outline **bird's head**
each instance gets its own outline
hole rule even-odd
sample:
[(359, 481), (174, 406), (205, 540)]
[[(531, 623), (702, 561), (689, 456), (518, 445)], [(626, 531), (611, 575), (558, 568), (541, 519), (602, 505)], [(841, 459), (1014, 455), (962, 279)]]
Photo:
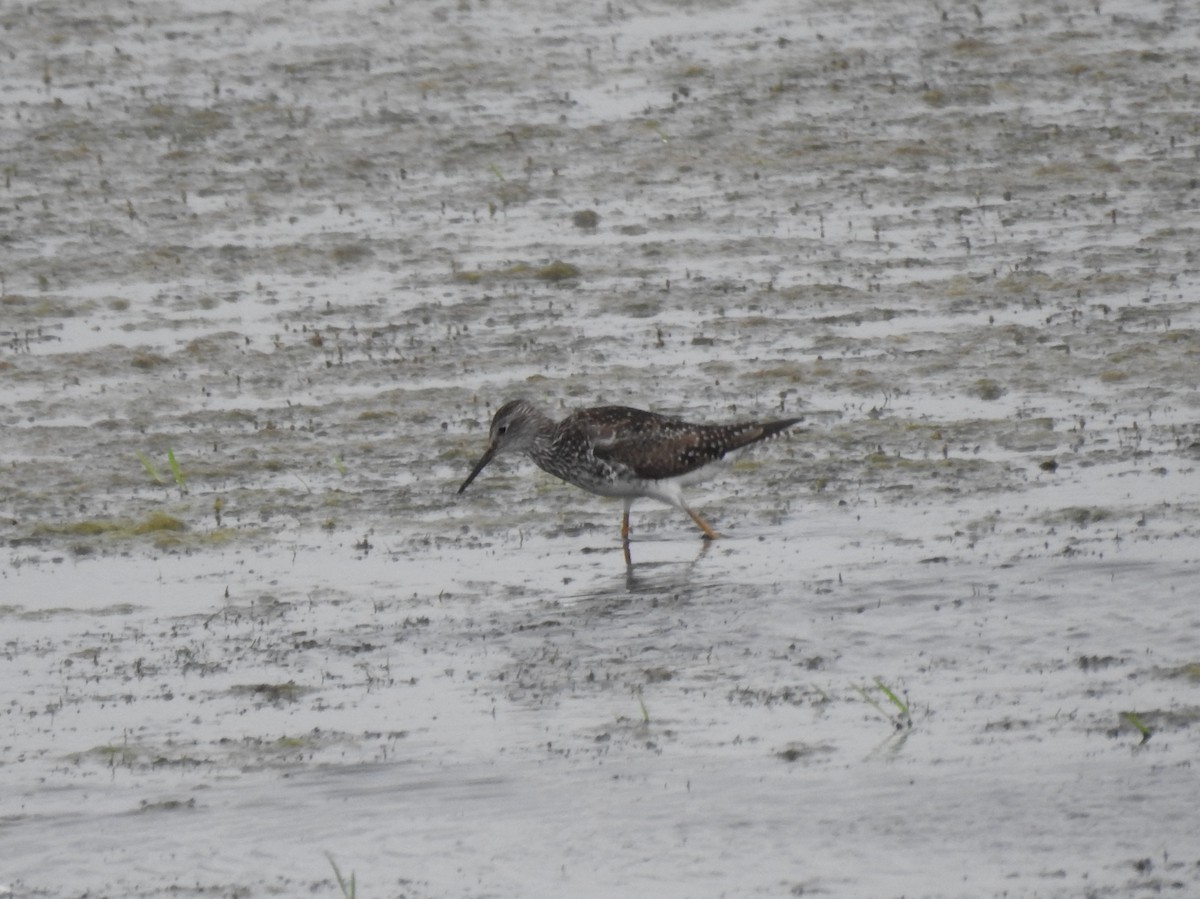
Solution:
[(502, 453), (528, 451), (536, 439), (540, 430), (548, 420), (539, 410), (526, 400), (520, 399), (508, 402), (498, 409), (492, 420), (488, 448), (458, 490), (461, 494), (494, 457)]

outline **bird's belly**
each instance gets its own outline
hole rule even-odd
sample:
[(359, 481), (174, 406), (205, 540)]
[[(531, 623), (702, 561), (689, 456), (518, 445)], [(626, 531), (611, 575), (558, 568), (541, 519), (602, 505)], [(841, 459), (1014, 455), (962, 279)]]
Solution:
[(563, 480), (586, 491), (600, 496), (624, 498), (648, 495), (648, 485), (653, 485), (655, 481), (635, 480), (610, 480), (563, 478)]
[(593, 494), (610, 497), (627, 498), (647, 497), (661, 500), (670, 504), (675, 504), (681, 489), (712, 477), (726, 466), (723, 461), (718, 461), (681, 475), (658, 479), (636, 478), (588, 478), (566, 477), (562, 479)]

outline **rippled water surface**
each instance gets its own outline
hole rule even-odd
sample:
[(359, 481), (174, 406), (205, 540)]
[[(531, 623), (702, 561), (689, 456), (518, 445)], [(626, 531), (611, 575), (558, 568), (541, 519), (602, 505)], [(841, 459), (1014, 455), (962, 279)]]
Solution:
[[(1186, 3), (543, 3), (259, 2), (221, 11), (196, 3), (93, 2), (0, 9), (0, 465), (0, 633), (0, 896), (341, 896), (330, 857), (363, 897), (755, 896), (1064, 897), (1188, 896), (1200, 891), (1196, 754), (1200, 701), (1200, 424), (1199, 11)], [(631, 566), (621, 558), (618, 502), (585, 495), (512, 458), (499, 460), (458, 496), (498, 405), (520, 394), (558, 415), (583, 404), (622, 403), (707, 421), (804, 415), (804, 427), (741, 458), (690, 496), (725, 538), (706, 545), (684, 514), (646, 502), (634, 506)]]

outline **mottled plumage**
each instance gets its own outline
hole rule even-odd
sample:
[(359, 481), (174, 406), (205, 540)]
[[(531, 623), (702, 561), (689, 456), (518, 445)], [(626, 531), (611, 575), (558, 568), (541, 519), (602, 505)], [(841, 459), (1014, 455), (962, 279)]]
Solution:
[(706, 469), (728, 453), (774, 436), (799, 422), (799, 418), (721, 425), (692, 424), (679, 419), (628, 407), (608, 406), (580, 409), (556, 423), (526, 400), (512, 400), (501, 407), (492, 419), (489, 447), (457, 492), (462, 493), (490, 461), (500, 452), (523, 452), (548, 473), (595, 494), (622, 498), (625, 505), (621, 535), (627, 541), (629, 512), (633, 500), (642, 497), (657, 499), (685, 511), (710, 540), (718, 536), (703, 518), (683, 501), (681, 488), (705, 477)]

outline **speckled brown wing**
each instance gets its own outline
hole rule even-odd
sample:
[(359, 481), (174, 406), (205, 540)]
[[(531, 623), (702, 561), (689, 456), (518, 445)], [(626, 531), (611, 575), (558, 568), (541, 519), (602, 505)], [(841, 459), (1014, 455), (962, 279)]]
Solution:
[(670, 475), (647, 473), (657, 466), (648, 465), (651, 458), (662, 456), (661, 445), (674, 439), (689, 426), (683, 420), (630, 407), (618, 406), (602, 406), (580, 410), (564, 419), (559, 426), (559, 440), (586, 445), (592, 456), (612, 469), (610, 476), (621, 478), (656, 479)]
[(618, 468), (622, 468), (643, 480), (656, 480), (683, 476), (719, 459), (729, 452), (770, 437), (795, 424), (799, 418), (765, 423), (744, 423), (729, 425), (700, 425), (627, 407), (600, 407), (590, 410), (575, 423), (590, 436), (594, 457)]

